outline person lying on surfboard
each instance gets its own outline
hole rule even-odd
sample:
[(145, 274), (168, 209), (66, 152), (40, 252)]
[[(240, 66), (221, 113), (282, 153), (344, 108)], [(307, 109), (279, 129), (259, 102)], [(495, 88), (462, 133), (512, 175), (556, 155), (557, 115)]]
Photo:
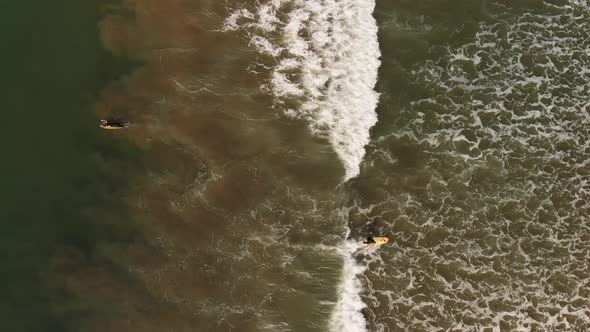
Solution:
[(99, 126), (104, 129), (121, 129), (129, 127), (130, 123), (127, 121), (113, 121), (101, 120), (101, 122)]
[(372, 237), (368, 236), (366, 240), (363, 241), (363, 245), (364, 244), (367, 246), (378, 246), (389, 242), (389, 238), (387, 237)]

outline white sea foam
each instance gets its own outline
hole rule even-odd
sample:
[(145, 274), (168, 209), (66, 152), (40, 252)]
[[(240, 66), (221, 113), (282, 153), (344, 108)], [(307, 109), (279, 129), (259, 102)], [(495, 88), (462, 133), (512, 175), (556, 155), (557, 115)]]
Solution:
[(377, 24), (372, 15), (375, 4), (373, 0), (273, 0), (263, 4), (253, 12), (243, 8), (234, 11), (226, 21), (225, 30), (246, 30), (251, 38), (251, 44), (260, 52), (271, 56), (277, 60), (268, 84), (279, 103), (288, 98), (297, 98), (299, 107), (283, 110), (286, 116), (307, 120), (313, 134), (327, 139), (344, 164), (346, 172), (345, 181), (359, 174), (359, 165), (365, 153), (364, 147), (370, 142), (370, 128), (377, 122), (376, 109), (379, 95), (373, 89), (376, 84), (380, 53), (377, 37)]
[(344, 242), (342, 253), (344, 257), (344, 262), (342, 274), (342, 281), (339, 291), (340, 296), (331, 317), (330, 326), (330, 330), (334, 332), (353, 332), (366, 331), (367, 322), (361, 311), (366, 305), (362, 300), (360, 294), (362, 290), (362, 285), (359, 276), (365, 271), (366, 267), (357, 263), (353, 256), (354, 253), (360, 249), (360, 243), (349, 240)]

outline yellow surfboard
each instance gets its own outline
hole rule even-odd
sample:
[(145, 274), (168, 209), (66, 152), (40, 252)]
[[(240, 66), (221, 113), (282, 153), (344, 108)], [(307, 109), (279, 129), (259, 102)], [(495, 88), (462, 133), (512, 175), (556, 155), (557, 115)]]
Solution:
[(104, 126), (100, 126), (102, 129), (111, 130), (125, 129), (127, 127), (120, 127)]
[(372, 238), (373, 242), (370, 242), (366, 240), (362, 241), (365, 246), (379, 246), (385, 244), (389, 242), (389, 238), (387, 237), (374, 237)]

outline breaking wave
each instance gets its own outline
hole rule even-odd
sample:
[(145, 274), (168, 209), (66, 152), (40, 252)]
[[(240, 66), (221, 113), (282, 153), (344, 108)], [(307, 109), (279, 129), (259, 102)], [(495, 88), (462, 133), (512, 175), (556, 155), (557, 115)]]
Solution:
[(224, 31), (237, 30), (246, 31), (251, 43), (260, 52), (273, 58), (272, 73), (267, 86), (287, 117), (305, 120), (314, 136), (326, 139), (342, 161), (346, 170), (345, 181), (359, 174), (359, 167), (370, 139), (370, 129), (377, 121), (376, 108), (379, 96), (373, 89), (377, 80), (380, 52), (377, 37), (377, 24), (372, 15), (375, 5), (374, 1), (354, 0), (341, 1), (331, 0), (273, 0), (257, 7), (256, 11), (240, 8), (235, 10), (225, 22)]
[(358, 263), (355, 259), (354, 254), (361, 249), (359, 244), (351, 240), (345, 242), (342, 251), (344, 259), (344, 264), (342, 274), (342, 281), (339, 292), (340, 296), (333, 312), (330, 324), (331, 331), (346, 332), (351, 332), (366, 331), (366, 327), (367, 323), (361, 311), (366, 306), (361, 297), (362, 288), (362, 284), (359, 278), (365, 270), (365, 266)]

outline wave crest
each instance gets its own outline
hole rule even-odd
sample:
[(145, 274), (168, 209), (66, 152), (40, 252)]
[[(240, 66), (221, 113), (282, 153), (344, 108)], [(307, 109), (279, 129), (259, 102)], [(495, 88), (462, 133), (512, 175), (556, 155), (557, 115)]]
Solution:
[(346, 171), (345, 181), (359, 174), (359, 167), (370, 139), (370, 128), (377, 122), (376, 107), (380, 96), (374, 89), (380, 64), (380, 53), (377, 36), (377, 24), (372, 15), (375, 5), (375, 1), (355, 0), (340, 1), (332, 0), (272, 0), (258, 7), (256, 12), (241, 8), (233, 12), (225, 22), (224, 30), (247, 30), (250, 42), (259, 52), (272, 56), (276, 61), (268, 85), (278, 103), (283, 104), (284, 114), (289, 117), (305, 120), (314, 136), (328, 140), (343, 163)]

